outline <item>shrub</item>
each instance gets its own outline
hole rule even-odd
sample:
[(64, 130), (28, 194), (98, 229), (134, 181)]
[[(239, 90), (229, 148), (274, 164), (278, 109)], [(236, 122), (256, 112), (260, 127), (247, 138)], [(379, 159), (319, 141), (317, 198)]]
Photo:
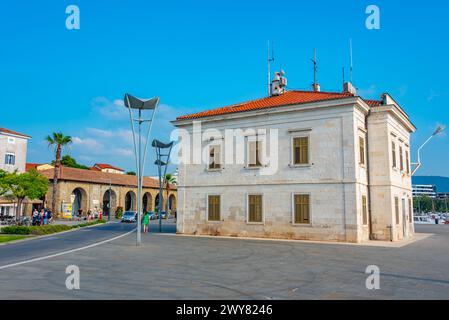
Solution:
[(6, 226), (1, 229), (1, 233), (4, 234), (12, 234), (23, 235), (27, 235), (31, 234), (31, 230), (30, 227), (22, 226)]
[(115, 214), (115, 218), (118, 219), (122, 219), (124, 210), (123, 211), (123, 207), (119, 207), (121, 206), (117, 207)]

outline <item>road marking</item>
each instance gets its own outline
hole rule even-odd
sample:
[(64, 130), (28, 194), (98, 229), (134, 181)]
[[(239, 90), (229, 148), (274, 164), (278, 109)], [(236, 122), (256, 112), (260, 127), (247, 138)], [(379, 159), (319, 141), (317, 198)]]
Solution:
[(19, 262), (7, 265), (1, 266), (0, 265), (0, 270), (1, 270), (21, 265), (31, 263), (48, 259), (68, 254), (84, 250), (104, 244), (119, 239), (128, 235), (134, 232), (137, 228), (134, 229), (124, 234), (115, 237), (110, 239), (104, 240), (100, 242), (89, 245), (82, 247), (65, 251), (58, 253), (32, 259)]

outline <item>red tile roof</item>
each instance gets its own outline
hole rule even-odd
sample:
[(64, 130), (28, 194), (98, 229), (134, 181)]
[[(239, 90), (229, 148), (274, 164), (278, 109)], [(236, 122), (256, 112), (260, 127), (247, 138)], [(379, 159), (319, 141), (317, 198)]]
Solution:
[(124, 172), (124, 170), (120, 168), (107, 164), (96, 163), (91, 169), (91, 170), (95, 170), (110, 169), (116, 170)]
[(382, 103), (382, 101), (378, 100), (363, 100), (371, 107), (380, 106)]
[[(137, 177), (132, 175), (110, 173), (98, 171), (88, 170), (66, 167), (61, 167), (60, 177), (59, 180), (75, 181), (82, 182), (94, 183), (103, 184), (110, 184), (115, 185), (137, 187)], [(159, 182), (155, 179), (147, 177), (144, 177), (143, 182), (143, 187), (150, 188), (159, 188)], [(49, 179), (52, 180), (54, 176), (54, 169), (50, 169), (39, 172), (44, 175)], [(173, 190), (177, 188), (174, 184), (169, 187)]]
[(25, 171), (29, 171), (31, 169), (37, 169), (37, 167), (41, 164), (31, 163), (26, 163)]
[(13, 135), (29, 138), (31, 138), (31, 136), (30, 136), (16, 132), (5, 128), (0, 128), (0, 133), (12, 134)]
[(261, 109), (265, 109), (291, 105), (295, 105), (322, 101), (344, 99), (344, 98), (353, 97), (354, 95), (350, 93), (317, 92), (310, 91), (288, 91), (283, 94), (276, 96), (267, 97), (242, 103), (211, 110), (201, 112), (178, 117), (177, 120), (194, 119), (212, 116), (228, 114), (249, 111)]

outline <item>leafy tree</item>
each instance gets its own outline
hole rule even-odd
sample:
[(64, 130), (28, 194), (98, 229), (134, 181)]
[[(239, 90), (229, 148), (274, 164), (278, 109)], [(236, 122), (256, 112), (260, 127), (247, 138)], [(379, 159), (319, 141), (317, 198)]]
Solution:
[(53, 132), (51, 136), (50, 135), (45, 138), (49, 146), (55, 148), (55, 165), (53, 181), (52, 198), (52, 212), (55, 213), (56, 211), (57, 185), (60, 172), (62, 147), (66, 146), (72, 143), (72, 139), (70, 136), (66, 136), (60, 132)]
[(10, 196), (17, 200), (16, 217), (19, 217), (21, 210), (23, 202), (26, 199), (33, 200), (40, 199), (47, 193), (48, 189), (48, 179), (33, 169), (25, 173), (19, 174), (15, 171), (15, 172), (6, 174), (3, 179), (5, 184), (8, 188), (11, 193)]
[(431, 212), (432, 210), (432, 200), (430, 197), (426, 196), (417, 196), (419, 197), (415, 197), (413, 201), (413, 205), (416, 212)]
[[(61, 160), (61, 165), (68, 167), (82, 169), (86, 169), (86, 170), (90, 169), (89, 167), (78, 163), (77, 162), (74, 158), (69, 155), (64, 155)], [(51, 163), (54, 165), (55, 164), (55, 160)]]
[(0, 170), (0, 196), (6, 195), (9, 190), (8, 184), (7, 183), (5, 179), (7, 175), (7, 172), (2, 170)]
[(169, 197), (170, 185), (176, 183), (176, 177), (173, 175), (169, 173), (165, 175), (165, 180), (164, 178), (166, 190), (166, 210), (165, 210), (168, 214), (169, 204)]
[(128, 175), (131, 175), (136, 176), (136, 173), (134, 171), (130, 171), (125, 173)]

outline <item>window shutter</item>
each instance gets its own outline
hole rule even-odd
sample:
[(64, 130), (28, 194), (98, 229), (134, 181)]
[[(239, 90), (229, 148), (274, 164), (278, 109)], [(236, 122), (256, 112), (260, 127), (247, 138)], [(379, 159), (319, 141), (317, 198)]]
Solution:
[(220, 146), (214, 146), (214, 159), (215, 169), (217, 169), (221, 168), (221, 165)]

